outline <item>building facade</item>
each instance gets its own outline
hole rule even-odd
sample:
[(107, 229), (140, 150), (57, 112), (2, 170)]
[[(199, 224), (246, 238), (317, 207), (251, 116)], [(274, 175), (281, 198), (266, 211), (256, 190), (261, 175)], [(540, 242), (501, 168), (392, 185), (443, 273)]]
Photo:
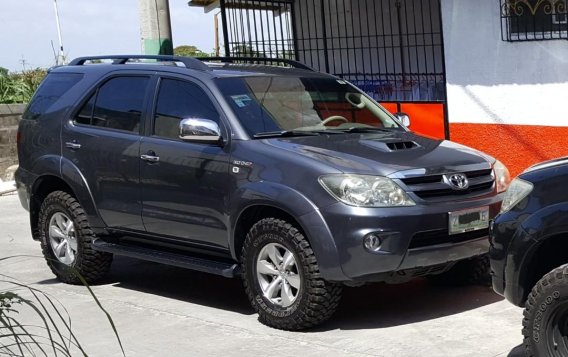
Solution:
[(566, 0), (281, 0), (269, 1), (247, 0), (193, 0), (189, 5), (202, 6), (208, 11), (217, 8), (221, 11), (225, 55), (240, 56), (294, 58), (318, 70), (345, 78), (361, 88), (391, 111), (410, 114), (412, 130), (432, 137), (445, 138), (485, 151), (503, 161), (515, 175), (534, 163), (568, 154), (568, 149), (563, 144), (568, 132), (568, 108), (565, 104), (568, 91), (568, 28)]

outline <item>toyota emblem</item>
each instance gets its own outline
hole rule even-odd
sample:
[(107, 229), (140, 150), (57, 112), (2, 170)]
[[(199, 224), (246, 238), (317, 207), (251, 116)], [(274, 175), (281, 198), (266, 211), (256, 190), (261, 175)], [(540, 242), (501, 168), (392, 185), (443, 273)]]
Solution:
[(469, 185), (469, 182), (466, 175), (460, 173), (456, 173), (458, 174), (444, 175), (444, 176), (446, 183), (455, 190), (464, 190), (468, 189)]

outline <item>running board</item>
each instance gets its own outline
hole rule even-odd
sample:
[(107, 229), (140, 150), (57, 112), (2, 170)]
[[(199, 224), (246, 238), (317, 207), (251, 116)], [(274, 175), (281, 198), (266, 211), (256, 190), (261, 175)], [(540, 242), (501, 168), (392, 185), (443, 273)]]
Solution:
[(128, 246), (106, 242), (100, 239), (95, 239), (92, 244), (93, 249), (97, 251), (111, 253), (154, 262), (214, 274), (223, 276), (228, 278), (232, 278), (240, 275), (239, 265), (235, 263), (223, 262), (194, 257), (135, 246), (129, 245)]

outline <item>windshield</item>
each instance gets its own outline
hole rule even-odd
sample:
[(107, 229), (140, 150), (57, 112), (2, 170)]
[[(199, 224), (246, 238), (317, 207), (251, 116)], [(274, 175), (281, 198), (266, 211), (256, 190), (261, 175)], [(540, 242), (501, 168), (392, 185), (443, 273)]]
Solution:
[(282, 132), (300, 132), (304, 133), (325, 131), (334, 132), (369, 130), (403, 130), (385, 109), (378, 105), (349, 83), (336, 78), (255, 76), (256, 77), (222, 78), (218, 79), (218, 85), (240, 121), (251, 136), (256, 136), (263, 133)]

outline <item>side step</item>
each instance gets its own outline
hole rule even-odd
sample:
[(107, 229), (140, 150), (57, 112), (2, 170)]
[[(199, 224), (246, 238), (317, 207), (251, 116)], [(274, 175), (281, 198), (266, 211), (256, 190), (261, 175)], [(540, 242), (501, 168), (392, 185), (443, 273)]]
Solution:
[(232, 278), (240, 275), (239, 265), (235, 263), (222, 262), (167, 252), (164, 252), (152, 249), (129, 245), (128, 246), (106, 242), (100, 239), (93, 240), (93, 249), (102, 252), (112, 253), (117, 255), (121, 255), (148, 261), (165, 264), (223, 276), (228, 278)]

